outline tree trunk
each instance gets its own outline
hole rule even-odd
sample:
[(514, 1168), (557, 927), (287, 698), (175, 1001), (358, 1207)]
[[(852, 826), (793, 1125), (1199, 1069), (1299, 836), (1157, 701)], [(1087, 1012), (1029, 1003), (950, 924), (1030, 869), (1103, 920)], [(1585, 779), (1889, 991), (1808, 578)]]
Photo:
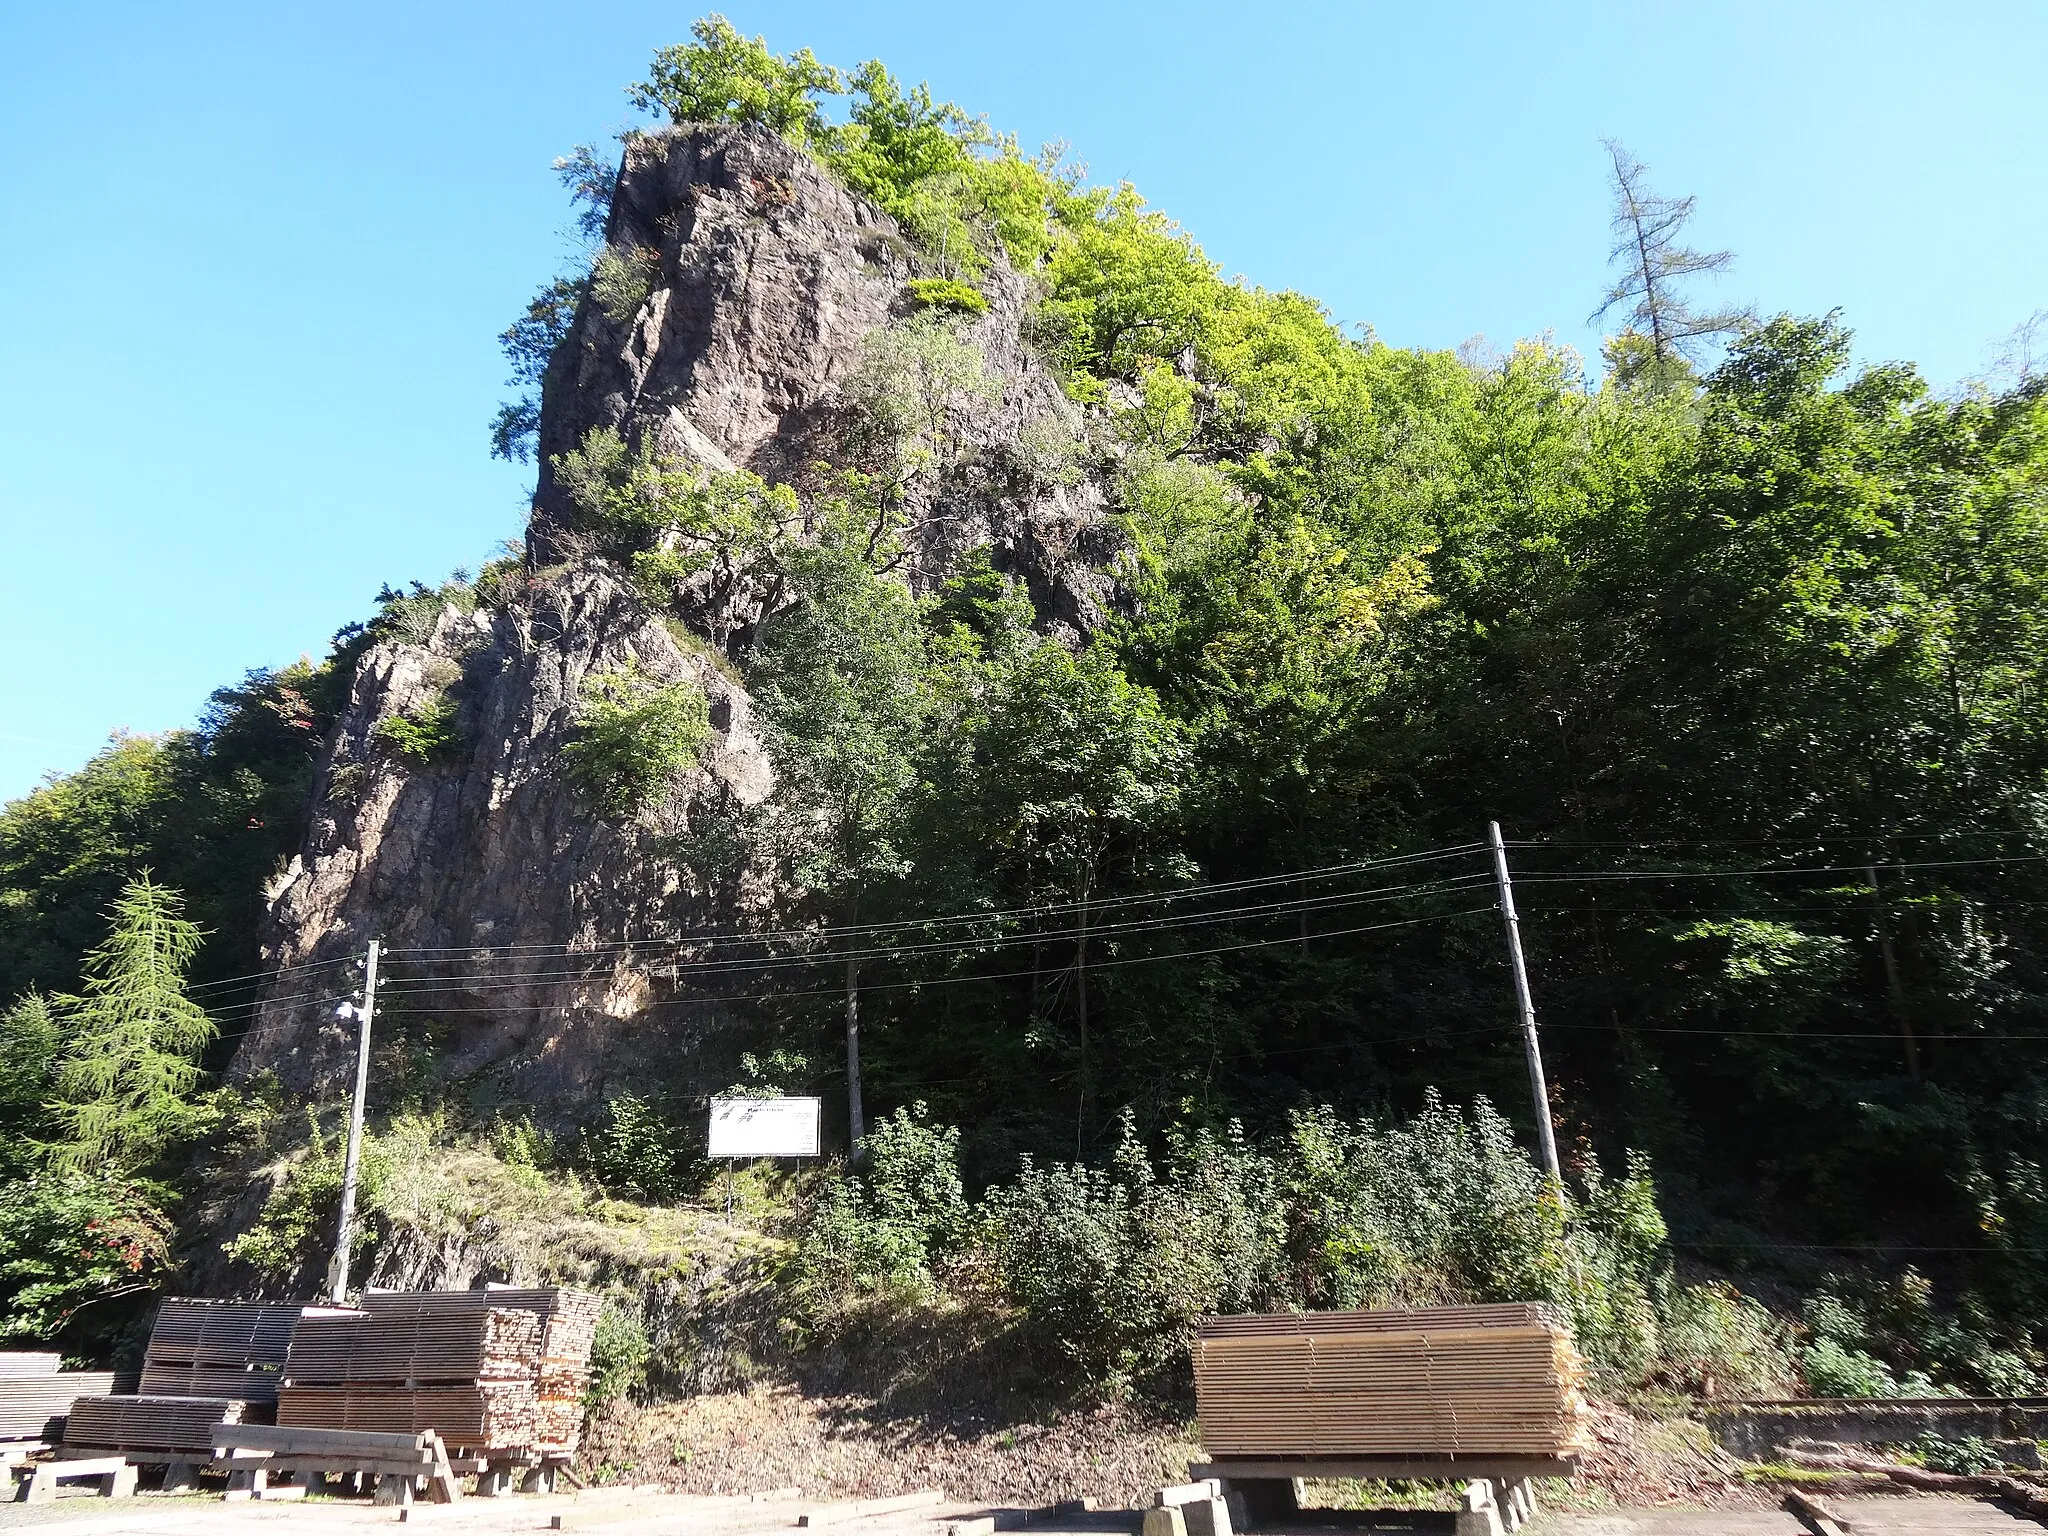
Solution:
[[(859, 1039), (858, 963), (851, 953), (858, 942), (850, 930), (846, 937), (847, 946), (845, 1020), (849, 1125), (849, 1161), (857, 1165), (862, 1159), (862, 1142), (865, 1135)], [(858, 908), (857, 899), (849, 905), (849, 930), (853, 927)]]
[(1089, 998), (1087, 972), (1089, 873), (1084, 865), (1080, 880), (1076, 970), (1079, 1047), (1079, 1087), (1077, 1105), (1077, 1160), (1084, 1156), (1088, 1090)]

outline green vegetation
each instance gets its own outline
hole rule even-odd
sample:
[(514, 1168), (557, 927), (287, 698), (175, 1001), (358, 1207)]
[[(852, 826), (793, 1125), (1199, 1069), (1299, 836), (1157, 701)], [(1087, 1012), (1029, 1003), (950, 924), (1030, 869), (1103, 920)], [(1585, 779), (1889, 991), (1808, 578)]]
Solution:
[(1481, 1100), (1464, 1115), (1432, 1099), (1412, 1122), (1347, 1124), (1327, 1109), (1296, 1111), (1285, 1140), (1259, 1149), (1236, 1126), (1169, 1133), (1156, 1160), (1138, 1140), (1128, 1115), (1106, 1166), (1026, 1161), (1018, 1175), (970, 1202), (958, 1171), (959, 1131), (932, 1126), (922, 1105), (881, 1120), (870, 1134), (865, 1173), (825, 1184), (807, 1207), (785, 1275), (793, 1306), (811, 1331), (840, 1332), (953, 1289), (963, 1305), (991, 1284), (1001, 1300), (1000, 1318), (1047, 1375), (1113, 1392), (1185, 1381), (1196, 1318), (1214, 1312), (1524, 1299), (1549, 1301), (1570, 1319), (1599, 1380), (1612, 1391), (1642, 1386), (1672, 1365), (1711, 1373), (1732, 1386), (1781, 1387), (1793, 1374), (1787, 1343), (1764, 1329), (1702, 1328), (1702, 1313), (1734, 1311), (1723, 1292), (1675, 1285), (1662, 1254), (1665, 1230), (1643, 1169), (1609, 1185), (1592, 1175), (1573, 1193), (1549, 1188), (1504, 1121)]
[(411, 709), (379, 720), (370, 733), (374, 738), (414, 766), (424, 766), (447, 760), (453, 755), (461, 741), (457, 706), (443, 691), (436, 691)]
[[(1029, 336), (1088, 414), (1062, 464), (1112, 464), (1130, 605), (1080, 647), (1045, 643), (1043, 602), (985, 565), (957, 565), (914, 606), (863, 596), (906, 530), (886, 526), (874, 559), (812, 568), (770, 553), (781, 584), (757, 632), (730, 631), (792, 779), (772, 809), (819, 916), (841, 924), (983, 910), (985, 956), (952, 942), (859, 960), (863, 1092), (884, 1108), (924, 1098), (939, 1121), (973, 1127), (960, 1148), (969, 1188), (1001, 1184), (1024, 1154), (1113, 1158), (1125, 1105), (1147, 1147), (1243, 1121), (1262, 1146), (1338, 1082), (1336, 1114), (1380, 1116), (1439, 1087), (1525, 1111), (1496, 936), (1483, 894), (1429, 883), (1484, 879), (1476, 859), (1383, 878), (1309, 879), (1190, 928), (1158, 893), (1468, 843), (1497, 814), (1514, 837), (1560, 1121), (1585, 1190), (1637, 1189), (1623, 1146), (1654, 1166), (1677, 1250), (1728, 1264), (1787, 1266), (1794, 1285), (1854, 1299), (1856, 1263), (1779, 1259), (1787, 1240), (1860, 1249), (1899, 1234), (1960, 1251), (1912, 1328), (1857, 1300), (1863, 1342), (1811, 1327), (1798, 1339), (1726, 1289), (1664, 1295), (1653, 1360), (1609, 1365), (1687, 1387), (1784, 1377), (1792, 1349), (1819, 1380), (1983, 1384), (2041, 1375), (2048, 1221), (2031, 1106), (2043, 1088), (2025, 1023), (2048, 998), (2038, 795), (2048, 756), (2030, 706), (2048, 666), (2039, 577), (2048, 567), (2048, 405), (2037, 382), (1939, 399), (1904, 365), (1848, 371), (1851, 337), (1838, 319), (1761, 318), (1695, 303), (1686, 280), (1728, 264), (1681, 244), (1690, 200), (1661, 197), (1617, 146), (1616, 226), (1634, 245), (1605, 298), (1626, 320), (1603, 382), (1547, 344), (1450, 356), (1344, 336), (1312, 299), (1226, 281), (1190, 235), (1128, 187), (1094, 188), (876, 64), (848, 74), (741, 46), (713, 19), (695, 44), (797, 100), (770, 123), (743, 91), (642, 94), (671, 119), (767, 122), (897, 217), (944, 282), (1006, 259), (1035, 285)], [(980, 374), (940, 305), (874, 336), (849, 388), (884, 509), (955, 463)], [(810, 971), (767, 1016), (782, 1040), (814, 1055), (842, 1020)]]
[(145, 1296), (171, 1261), (171, 1189), (157, 1178), (192, 1139), (220, 1124), (224, 1106), (199, 1092), (199, 1056), (216, 1035), (212, 1019), (185, 994), (185, 976), (201, 940), (177, 893), (153, 882), (145, 871), (124, 887), (107, 910), (108, 933), (83, 959), (84, 983), (78, 995), (26, 993), (0, 1016), (0, 1338), (65, 1338), (76, 1347), (100, 1348), (132, 1311), (106, 1304)]
[[(905, 1315), (975, 1317), (1053, 1380), (1129, 1389), (1169, 1383), (1191, 1319), (1205, 1308), (1535, 1296), (1567, 1310), (1606, 1385), (1634, 1391), (2038, 1391), (2048, 1372), (2048, 1217), (2038, 1020), (2047, 1010), (2048, 388), (2036, 377), (1938, 395), (1903, 363), (1856, 369), (1840, 317), (1752, 317), (1695, 305), (1684, 282), (1726, 264), (1679, 244), (1689, 201), (1658, 197), (1617, 147), (1617, 217), (1638, 253), (1605, 295), (1625, 320), (1600, 379), (1553, 344), (1410, 351), (1341, 331), (1313, 299), (1226, 280), (1193, 237), (1129, 187), (1097, 187), (871, 61), (850, 73), (746, 39), (714, 16), (658, 59), (637, 100), (677, 121), (742, 121), (781, 134), (897, 220), (915, 251), (914, 312), (870, 336), (844, 379), (844, 463), (804, 466), (789, 484), (705, 470), (599, 431), (554, 462), (585, 545), (744, 677), (778, 769), (774, 794), (723, 830), (780, 874), (778, 965), (733, 977), (753, 1048), (818, 1064), (817, 1088), (857, 1046), (856, 1160), (806, 1192), (780, 1264), (784, 1321), (812, 1342)], [(327, 666), (253, 678), (191, 735), (126, 741), (0, 814), (0, 1062), (12, 1182), (0, 1232), (31, 1265), (73, 1189), (34, 1147), (87, 1132), (49, 1108), (95, 916), (145, 864), (191, 894), (201, 978), (252, 971), (257, 891), (300, 832), (311, 765), (363, 643), (428, 639), (451, 606), (516, 599), (546, 575), (500, 564), (483, 583), (391, 593)], [(447, 1233), (506, 1190), (584, 1235), (692, 1220), (617, 1197), (688, 1202), (702, 1171), (680, 1106), (707, 1084), (649, 1078), (578, 1133), (459, 1123), (387, 1122), (397, 1172), (370, 1203), (381, 1232)], [(562, 762), (606, 817), (636, 816), (694, 763), (710, 731), (703, 693), (623, 668), (585, 681)], [(539, 296), (505, 338), (523, 396), (500, 421), (499, 451), (530, 452), (541, 390), (585, 301), (625, 324), (660, 275), (645, 251), (605, 248)], [(1523, 1154), (1532, 1126), (1486, 864), (1469, 850), (1497, 815), (1513, 846), (1567, 1179), (1550, 1188)], [(1028, 343), (1064, 385), (1066, 410), (985, 452), (997, 387), (973, 339), (997, 262), (1025, 279)], [(271, 1277), (308, 1260), (332, 1190), (319, 1148), (289, 1170), (239, 1258)], [(963, 552), (956, 527), (1092, 472), (1112, 505), (1109, 526), (1073, 531), (1031, 507), (993, 551)], [(119, 1279), (89, 1243), (84, 1275), (6, 1268), (35, 1327)], [(685, 1379), (644, 1314), (645, 1358), (619, 1324), (616, 1390)], [(561, 166), (596, 239), (613, 178), (586, 150)], [(446, 719), (387, 722), (386, 745), (425, 758)], [(1796, 1324), (1741, 1293), (1756, 1274), (1806, 1299)], [(459, 1146), (476, 1182), (443, 1177), (425, 1147)], [(128, 1184), (97, 1189), (109, 1232), (122, 1227)], [(1887, 1255), (1939, 1254), (1924, 1277)]]
[(562, 749), (566, 771), (608, 818), (626, 821), (667, 788), (675, 776), (694, 764), (710, 732), (707, 700), (701, 688), (686, 680), (663, 684), (646, 676), (631, 662), (618, 670), (591, 675), (581, 685), (574, 723)]
[(916, 278), (908, 284), (914, 298), (923, 306), (940, 309), (948, 309), (969, 314), (987, 313), (989, 306), (986, 296), (970, 285), (950, 278)]

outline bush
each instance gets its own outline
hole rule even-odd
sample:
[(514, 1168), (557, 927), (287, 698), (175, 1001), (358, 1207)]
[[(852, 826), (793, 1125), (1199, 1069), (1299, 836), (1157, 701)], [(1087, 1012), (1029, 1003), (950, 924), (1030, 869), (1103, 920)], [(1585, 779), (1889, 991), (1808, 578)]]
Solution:
[(1238, 1132), (1170, 1136), (1164, 1169), (1157, 1171), (1136, 1139), (1129, 1116), (1110, 1169), (1026, 1164), (1014, 1184), (991, 1192), (983, 1213), (1000, 1285), (1064, 1373), (1122, 1391), (1145, 1379), (1185, 1370), (1196, 1317), (1287, 1304), (1280, 1268), (1286, 1219), (1271, 1163), (1249, 1149)]
[[(273, 1287), (288, 1287), (300, 1276), (319, 1267), (331, 1248), (338, 1215), (345, 1160), (345, 1141), (339, 1136), (329, 1140), (308, 1111), (309, 1140), (303, 1153), (277, 1180), (251, 1228), (222, 1245), (222, 1251), (232, 1260), (248, 1265)], [(358, 1179), (357, 1208), (361, 1216), (353, 1235), (352, 1256), (374, 1246), (375, 1237), (368, 1217), (382, 1209), (392, 1163), (379, 1135), (365, 1128)]]
[(1900, 1385), (1883, 1362), (1860, 1350), (1844, 1346), (1835, 1339), (1822, 1337), (1807, 1346), (1801, 1352), (1801, 1365), (1810, 1393), (1820, 1397), (1885, 1397), (1897, 1395)]
[(593, 675), (581, 685), (575, 721), (562, 753), (569, 775), (610, 819), (627, 820), (668, 784), (672, 777), (696, 763), (701, 746), (711, 734), (707, 698), (693, 682), (656, 683), (630, 664), (621, 670)]
[(923, 307), (969, 314), (986, 313), (990, 307), (987, 298), (970, 284), (951, 278), (913, 278), (908, 285), (913, 297)]
[(0, 1339), (49, 1339), (75, 1321), (83, 1308), (151, 1289), (170, 1259), (171, 1222), (138, 1184), (100, 1172), (53, 1169), (0, 1183)]
[(1787, 1327), (1766, 1308), (1726, 1284), (1672, 1288), (1658, 1311), (1659, 1374), (1671, 1385), (1704, 1396), (1769, 1396), (1787, 1393), (1798, 1376), (1798, 1363)]
[(656, 1105), (638, 1094), (624, 1092), (612, 1096), (607, 1103), (605, 1124), (594, 1132), (585, 1131), (582, 1157), (589, 1170), (611, 1190), (634, 1192), (654, 1198), (670, 1198), (680, 1191), (682, 1184), (681, 1132)]
[(1998, 1470), (2004, 1465), (2004, 1457), (1988, 1440), (1974, 1436), (1965, 1436), (1951, 1440), (1928, 1432), (1912, 1442), (1912, 1447), (1929, 1470), (1965, 1476), (1974, 1476)]
[(623, 325), (632, 320), (651, 294), (661, 266), (661, 252), (641, 246), (622, 251), (607, 245), (598, 255), (591, 271), (590, 292), (600, 311), (615, 325)]
[(639, 1317), (613, 1303), (607, 1302), (600, 1314), (593, 1337), (590, 1361), (591, 1371), (585, 1399), (587, 1406), (594, 1407), (634, 1394), (645, 1386), (653, 1346)]
[(444, 692), (437, 691), (408, 711), (383, 718), (371, 729), (370, 736), (400, 757), (417, 766), (424, 766), (451, 758), (462, 740), (457, 724), (457, 706)]
[(862, 1309), (904, 1307), (932, 1296), (934, 1258), (965, 1237), (969, 1209), (958, 1167), (958, 1129), (933, 1127), (921, 1102), (876, 1122), (863, 1142), (869, 1168), (865, 1176), (830, 1180), (804, 1211), (783, 1277), (792, 1294), (794, 1315), (803, 1327), (829, 1333)]

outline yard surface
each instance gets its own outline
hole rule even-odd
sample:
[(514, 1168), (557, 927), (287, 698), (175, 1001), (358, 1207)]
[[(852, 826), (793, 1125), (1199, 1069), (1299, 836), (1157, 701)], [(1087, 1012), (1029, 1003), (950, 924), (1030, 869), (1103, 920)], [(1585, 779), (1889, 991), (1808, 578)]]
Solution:
[[(453, 1506), (416, 1505), (406, 1512), (405, 1527), (476, 1536), (507, 1536), (556, 1529), (628, 1536), (770, 1536), (796, 1531), (799, 1514), (826, 1511), (816, 1500), (681, 1495), (628, 1489), (603, 1489), (576, 1495), (469, 1498)], [(401, 1511), (351, 1500), (225, 1504), (218, 1495), (143, 1496), (119, 1502), (68, 1492), (55, 1503), (38, 1506), (0, 1503), (0, 1531), (49, 1526), (61, 1536), (177, 1536), (347, 1532), (397, 1527)], [(1782, 1509), (1661, 1509), (1541, 1515), (1526, 1536), (1798, 1536), (1809, 1527)], [(1987, 1502), (1931, 1496), (1841, 1497), (1830, 1502), (1854, 1536), (1993, 1536), (2042, 1528)], [(946, 1536), (948, 1520), (988, 1511), (989, 1506), (951, 1503), (851, 1519), (813, 1521), (835, 1536)], [(1451, 1516), (1434, 1512), (1384, 1516), (1357, 1511), (1330, 1517), (1343, 1523), (1288, 1527), (1304, 1536), (1363, 1536), (1369, 1532), (1449, 1532)], [(1136, 1510), (1035, 1518), (1028, 1527), (1033, 1536), (1133, 1536), (1140, 1520)]]

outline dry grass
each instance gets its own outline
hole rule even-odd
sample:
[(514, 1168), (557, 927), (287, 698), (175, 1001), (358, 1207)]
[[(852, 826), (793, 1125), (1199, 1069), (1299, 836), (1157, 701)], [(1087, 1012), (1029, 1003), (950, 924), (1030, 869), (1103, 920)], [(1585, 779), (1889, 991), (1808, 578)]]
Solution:
[(656, 1482), (678, 1491), (713, 1493), (796, 1486), (808, 1493), (845, 1497), (880, 1497), (935, 1486), (956, 1500), (1038, 1504), (1085, 1496), (1127, 1506), (1148, 1503), (1159, 1486), (1185, 1479), (1188, 1460), (1199, 1453), (1187, 1423), (1125, 1407), (1071, 1409), (1011, 1422), (944, 1422), (886, 1412), (872, 1398), (807, 1396), (785, 1385), (644, 1406), (617, 1403), (600, 1415), (587, 1439), (583, 1462), (603, 1479), (626, 1482)]

